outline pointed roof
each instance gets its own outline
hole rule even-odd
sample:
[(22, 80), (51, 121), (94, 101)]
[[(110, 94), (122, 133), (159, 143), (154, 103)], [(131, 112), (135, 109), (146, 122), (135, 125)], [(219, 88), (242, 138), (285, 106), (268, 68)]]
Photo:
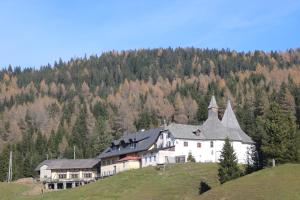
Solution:
[(208, 109), (213, 108), (218, 108), (218, 106), (216, 102), (216, 100), (214, 94), (211, 98), (210, 105), (209, 103)]
[[(228, 101), (227, 107), (224, 115), (222, 121), (220, 121), (217, 114), (213, 115), (209, 115), (207, 120), (203, 124), (199, 126), (190, 125), (176, 124), (173, 123), (166, 127), (172, 134), (176, 138), (182, 139), (209, 140), (224, 140), (228, 138), (233, 141), (240, 141), (244, 143), (248, 143), (252, 144), (254, 143), (250, 137), (241, 129), (234, 113), (231, 107), (230, 101)], [(210, 104), (208, 108), (217, 108), (218, 106), (213, 95)]]
[(230, 100), (228, 100), (226, 109), (221, 122), (222, 122), (223, 126), (228, 127), (226, 128), (230, 128), (241, 129), (234, 112), (231, 105)]

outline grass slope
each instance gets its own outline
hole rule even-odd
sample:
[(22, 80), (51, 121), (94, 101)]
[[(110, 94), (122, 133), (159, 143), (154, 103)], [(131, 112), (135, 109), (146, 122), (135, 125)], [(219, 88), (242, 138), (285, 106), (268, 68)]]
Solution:
[(216, 187), (201, 196), (200, 200), (239, 200), (237, 199), (245, 200), (249, 199), (254, 200), (293, 200), (300, 199), (300, 164), (286, 164), (275, 168), (270, 168), (262, 170), (240, 178), (226, 183), (222, 185)]
[[(165, 172), (161, 171), (158, 171), (151, 167), (125, 172), (85, 186), (68, 190), (46, 193), (42, 198), (46, 200), (64, 200), (69, 199), (76, 200), (123, 199), (137, 200), (144, 199), (166, 200), (185, 199), (195, 199), (199, 198), (198, 191), (199, 184), (201, 179), (205, 179), (211, 186), (218, 186), (217, 171), (217, 164), (203, 164), (189, 163), (187, 164), (180, 164), (168, 166)], [(34, 200), (41, 199), (40, 195), (36, 196), (27, 196), (22, 194), (23, 190), (21, 190), (18, 195), (13, 196), (15, 200), (25, 200), (23, 199)], [(9, 199), (4, 196), (0, 195), (0, 200)], [(2, 194), (3, 188), (0, 186), (0, 194)], [(15, 186), (15, 183), (10, 185)]]
[(7, 184), (9, 183), (4, 183), (0, 182), (0, 199), (7, 200), (14, 200), (19, 198), (24, 192), (28, 191), (29, 188), (30, 187), (19, 184), (13, 183)]
[[(142, 199), (161, 200), (191, 199), (192, 200), (211, 200), (215, 199), (222, 200), (245, 200), (249, 199), (253, 200), (268, 199), (272, 200), (281, 199), (287, 200), (292, 199), (300, 199), (300, 165), (292, 164), (288, 164), (273, 168), (265, 169), (226, 183), (222, 185), (218, 185), (217, 164), (204, 164), (188, 163), (168, 166), (165, 172), (158, 171), (151, 167), (125, 172), (85, 186), (73, 189), (45, 193), (43, 196), (39, 195), (32, 196), (26, 195), (28, 191), (32, 189), (32, 185), (22, 185), (14, 183), (7, 184), (5, 183), (0, 183), (0, 200), (38, 200), (42, 199), (49, 200), (63, 200), (70, 199), (74, 200), (123, 199), (138, 200)], [(213, 187), (213, 189), (199, 197), (198, 193), (199, 182), (202, 179), (206, 180), (209, 185)]]

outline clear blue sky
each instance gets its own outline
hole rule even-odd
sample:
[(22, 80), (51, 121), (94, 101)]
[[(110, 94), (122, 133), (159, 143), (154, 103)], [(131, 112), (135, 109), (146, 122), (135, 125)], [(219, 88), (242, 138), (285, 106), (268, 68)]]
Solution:
[(14, 66), (29, 67), (29, 66), (38, 68), (40, 65), (51, 64), (60, 57), (65, 61), (72, 57), (96, 54), (113, 49), (117, 50), (164, 47), (186, 47), (191, 46), (203, 48), (228, 48), (240, 51), (247, 51), (257, 49), (269, 51), (274, 50), (283, 50), (300, 47), (300, 1), (280, 0), (282, 1), (270, 0), (233, 1), (225, 0), (216, 1), (210, 0), (205, 1), (199, 0), (135, 0), (109, 0), (105, 1), (97, 0), (93, 1), (83, 0), (41, 0), (37, 1), (29, 0), (24, 1), (0, 0), (0, 68), (7, 67), (9, 63)]

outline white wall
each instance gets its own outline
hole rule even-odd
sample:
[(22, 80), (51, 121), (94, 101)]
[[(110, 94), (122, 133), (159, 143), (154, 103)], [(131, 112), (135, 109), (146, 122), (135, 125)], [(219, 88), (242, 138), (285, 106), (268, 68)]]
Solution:
[[(224, 142), (223, 140), (214, 140), (213, 143), (213, 147), (211, 147), (211, 141), (197, 140), (176, 139), (175, 142), (175, 156), (185, 156), (187, 162), (187, 158), (190, 152), (194, 158), (195, 158), (196, 162), (218, 162), (221, 152), (223, 148)], [(233, 141), (232, 144), (237, 157), (239, 163), (241, 163), (245, 164), (247, 161), (247, 152), (251, 145), (242, 143), (237, 141)], [(201, 143), (201, 148), (197, 147), (197, 143)], [(184, 142), (188, 142), (188, 146), (184, 146)]]
[(157, 153), (158, 152), (143, 152), (145, 153), (140, 153), (142, 167), (153, 166), (155, 166), (157, 163), (159, 159)]
[(40, 167), (40, 180), (47, 179), (47, 178), (51, 178), (51, 170), (47, 170), (48, 165), (47, 167), (47, 165), (44, 165)]

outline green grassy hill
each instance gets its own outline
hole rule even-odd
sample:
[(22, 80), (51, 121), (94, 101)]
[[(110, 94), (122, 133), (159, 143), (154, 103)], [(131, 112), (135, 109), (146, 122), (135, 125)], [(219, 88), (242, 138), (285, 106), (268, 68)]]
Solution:
[(240, 199), (245, 200), (292, 200), (300, 199), (300, 164), (286, 164), (275, 168), (271, 168), (262, 170), (240, 178), (226, 183), (222, 185), (216, 187), (201, 196), (200, 200), (236, 200)]
[[(189, 163), (187, 164), (171, 165), (167, 167), (165, 172), (157, 170), (151, 167), (129, 171), (89, 184), (83, 187), (76, 188), (63, 191), (51, 192), (44, 194), (43, 199), (48, 200), (52, 199), (59, 200), (65, 200), (69, 199), (76, 200), (123, 199), (137, 200), (146, 199), (168, 200), (171, 199), (196, 199), (198, 196), (198, 190), (200, 179), (205, 179), (211, 186), (218, 186), (217, 169), (217, 165), (213, 164), (201, 164)], [(34, 200), (41, 199), (41, 196), (31, 196), (21, 195), (25, 188), (20, 188), (15, 193), (19, 193), (19, 195), (12, 194), (11, 191), (7, 191), (5, 196), (0, 196), (0, 200), (9, 199), (19, 200), (27, 199)], [(7, 183), (4, 187), (0, 187), (0, 194), (4, 191), (7, 186)], [(12, 184), (11, 188), (16, 186), (21, 187), (18, 185)]]
[[(45, 193), (43, 196), (39, 195), (28, 195), (33, 186), (28, 185), (22, 185), (14, 183), (8, 184), (4, 183), (0, 184), (0, 200), (38, 200), (42, 199), (49, 200), (63, 200), (70, 199), (75, 200), (122, 199), (138, 200), (143, 199), (163, 200), (186, 199), (210, 199), (234, 200), (241, 199), (245, 200), (248, 199), (300, 199), (300, 165), (292, 164), (283, 165), (273, 169), (272, 168), (263, 170), (224, 184), (220, 186), (217, 179), (217, 164), (202, 164), (188, 163), (168, 166), (165, 172), (156, 170), (150, 167), (139, 170), (133, 170), (116, 175), (79, 188)], [(199, 197), (198, 193), (198, 188), (201, 179), (204, 179), (213, 189)]]

